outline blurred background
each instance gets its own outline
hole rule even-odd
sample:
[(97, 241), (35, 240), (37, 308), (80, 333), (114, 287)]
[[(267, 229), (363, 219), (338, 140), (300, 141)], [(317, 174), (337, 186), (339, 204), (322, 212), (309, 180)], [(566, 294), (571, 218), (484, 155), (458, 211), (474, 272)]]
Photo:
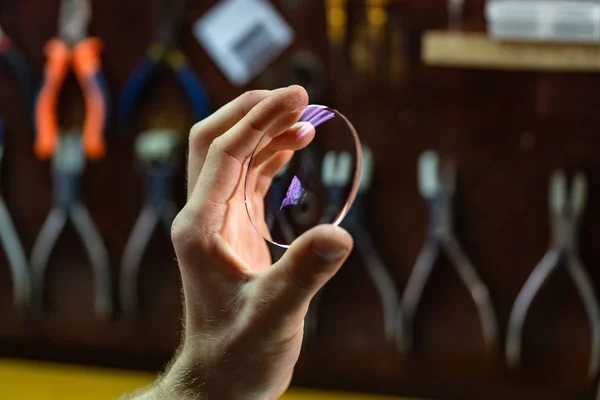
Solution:
[[(360, 192), (352, 227), (359, 243), (346, 266), (327, 286), (311, 309), (308, 335), (292, 385), (298, 388), (438, 399), (594, 399), (597, 391), (597, 365), (600, 318), (594, 295), (600, 282), (597, 230), (600, 226), (600, 158), (595, 151), (599, 145), (600, 6), (596, 1), (372, 0), (223, 0), (194, 1), (92, 0), (87, 14), (83, 0), (0, 0), (0, 117), (3, 121), (0, 220), (0, 392), (7, 398), (21, 397), (10, 382), (18, 382), (12, 362), (67, 364), (74, 368), (105, 367), (153, 375), (171, 358), (181, 335), (181, 296), (179, 275), (168, 231), (169, 219), (184, 204), (186, 139), (192, 124), (247, 90), (301, 84), (309, 90), (311, 104), (324, 104), (342, 112), (354, 125), (370, 157), (367, 183)], [(420, 178), (439, 163), (440, 181), (431, 195)], [(50, 368), (31, 376), (32, 382), (62, 370)], [(74, 143), (58, 133), (57, 127), (75, 131)], [(68, 214), (73, 217), (60, 237), (54, 238)], [(528, 315), (519, 314), (530, 303)]]

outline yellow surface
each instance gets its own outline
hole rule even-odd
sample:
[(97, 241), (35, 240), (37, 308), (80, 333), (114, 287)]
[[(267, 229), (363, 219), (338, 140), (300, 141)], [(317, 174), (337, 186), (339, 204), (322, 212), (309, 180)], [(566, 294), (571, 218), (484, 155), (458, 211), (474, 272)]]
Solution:
[(439, 66), (509, 70), (529, 70), (550, 71), (581, 72), (600, 71), (600, 45), (583, 45), (535, 43), (510, 43), (491, 40), (485, 33), (467, 32), (431, 31), (424, 34), (423, 39), (423, 62), (428, 65)]
[[(0, 359), (0, 399), (41, 400), (69, 400), (73, 399), (99, 400), (116, 399), (123, 394), (148, 385), (154, 380), (155, 376), (151, 374), (117, 370), (46, 363), (30, 362)], [(327, 393), (315, 391), (292, 390), (281, 399), (284, 400), (402, 400), (396, 398), (386, 397), (336, 393)]]

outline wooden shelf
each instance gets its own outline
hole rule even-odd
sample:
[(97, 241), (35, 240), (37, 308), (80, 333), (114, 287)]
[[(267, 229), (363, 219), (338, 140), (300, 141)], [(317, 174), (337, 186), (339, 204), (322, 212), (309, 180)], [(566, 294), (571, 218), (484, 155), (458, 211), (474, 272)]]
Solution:
[(562, 44), (498, 42), (490, 39), (484, 32), (427, 31), (424, 35), (422, 41), (422, 58), (425, 65), (480, 69), (545, 71), (560, 72), (600, 72), (600, 45), (578, 45)]

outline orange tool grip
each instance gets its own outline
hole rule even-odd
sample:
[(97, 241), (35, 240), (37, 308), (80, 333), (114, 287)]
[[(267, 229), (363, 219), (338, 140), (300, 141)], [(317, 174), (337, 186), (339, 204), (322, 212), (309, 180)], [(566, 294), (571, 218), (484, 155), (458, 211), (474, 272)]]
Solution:
[(71, 55), (70, 49), (67, 44), (57, 39), (50, 39), (45, 46), (45, 51), (47, 58), (44, 73), (44, 83), (41, 89), (36, 102), (35, 109), (36, 139), (35, 138), (34, 150), (37, 157), (43, 160), (50, 158), (54, 154), (58, 141), (58, 129), (57, 106), (60, 90), (67, 74)]
[(101, 67), (100, 56), (103, 44), (98, 38), (89, 38), (75, 45), (73, 52), (73, 66), (80, 84), (83, 90), (86, 106), (86, 117), (83, 128), (83, 147), (87, 155), (91, 159), (101, 159), (106, 153), (106, 144), (104, 138), (104, 134), (106, 119), (106, 99), (97, 77)]

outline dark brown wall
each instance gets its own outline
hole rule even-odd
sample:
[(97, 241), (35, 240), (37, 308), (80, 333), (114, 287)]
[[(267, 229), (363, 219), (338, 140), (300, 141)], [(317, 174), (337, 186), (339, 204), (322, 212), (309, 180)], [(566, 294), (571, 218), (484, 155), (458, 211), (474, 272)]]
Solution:
[[(400, 26), (406, 40), (404, 49), (388, 48), (382, 64), (392, 52), (402, 54), (405, 64), (400, 79), (392, 83), (384, 67), (372, 77), (352, 70), (351, 65), (332, 64), (332, 87), (324, 101), (344, 112), (355, 124), (364, 142), (373, 147), (377, 171), (369, 199), (370, 230), (400, 290), (404, 287), (423, 240), (426, 224), (426, 209), (417, 191), (416, 170), (418, 155), (428, 147), (456, 155), (459, 163), (459, 192), (456, 202), (458, 233), (465, 248), (491, 290), (504, 334), (510, 309), (522, 285), (547, 248), (549, 237), (547, 190), (549, 175), (555, 168), (584, 168), (590, 181), (590, 201), (581, 232), (582, 258), (600, 288), (596, 231), (600, 223), (597, 125), (600, 118), (596, 109), (599, 81), (595, 75), (582, 75), (450, 70), (424, 67), (418, 60), (419, 34), (425, 29), (445, 26), (444, 2), (438, 0), (396, 1), (391, 16), (395, 30)], [(358, 259), (354, 257), (324, 292), (320, 339), (308, 341), (298, 366), (296, 384), (445, 398), (526, 399), (593, 399), (595, 384), (585, 381), (590, 333), (580, 301), (564, 270), (558, 273), (533, 306), (531, 316), (526, 325), (524, 366), (520, 372), (508, 372), (502, 354), (485, 353), (473, 304), (447, 261), (440, 262), (427, 288), (417, 322), (417, 351), (413, 357), (402, 356), (384, 342), (380, 309), (375, 292)], [(38, 323), (18, 315), (11, 307), (10, 279), (5, 258), (0, 258), (0, 355), (17, 356), (155, 370), (168, 360), (180, 335), (180, 298), (177, 268), (167, 234), (157, 234), (144, 260), (142, 279), (143, 314), (135, 321), (98, 322), (92, 314), (91, 273), (77, 237), (69, 230), (59, 243), (51, 261), (47, 294), (50, 310), (45, 320)], [(18, 101), (22, 95), (7, 66), (0, 62), (0, 115), (6, 120), (7, 135), (1, 187), (28, 254), (51, 203), (51, 183), (48, 163), (38, 162), (32, 154), (26, 114)], [(88, 166), (84, 183), (84, 198), (108, 246), (115, 274), (129, 232), (141, 205), (143, 188), (131, 156), (131, 142), (113, 140), (106, 160)], [(104, 66), (114, 99), (151, 40), (150, 9), (143, 0), (95, 0), (91, 32), (105, 41)], [(15, 39), (38, 76), (44, 64), (43, 44), (55, 31), (59, 0), (0, 0), (0, 24)], [(193, 122), (184, 97), (171, 74), (162, 71), (138, 109), (137, 129), (161, 126), (179, 128), (184, 135)], [(185, 49), (207, 86), (216, 107), (225, 103), (244, 90), (231, 87), (189, 33), (189, 25), (216, 1), (205, 1), (190, 5), (182, 41)], [(306, 7), (287, 15), (301, 38), (294, 48), (309, 48), (328, 60), (321, 1), (305, 0)], [(77, 87), (73, 79), (65, 86), (60, 114), (64, 122), (77, 123), (84, 116)], [(250, 87), (289, 84), (275, 78), (283, 74), (290, 51)], [(468, 2), (469, 27), (482, 27), (482, 0)], [(175, 195), (183, 202), (183, 180), (180, 176)], [(360, 10), (352, 11), (353, 19), (361, 17)]]

